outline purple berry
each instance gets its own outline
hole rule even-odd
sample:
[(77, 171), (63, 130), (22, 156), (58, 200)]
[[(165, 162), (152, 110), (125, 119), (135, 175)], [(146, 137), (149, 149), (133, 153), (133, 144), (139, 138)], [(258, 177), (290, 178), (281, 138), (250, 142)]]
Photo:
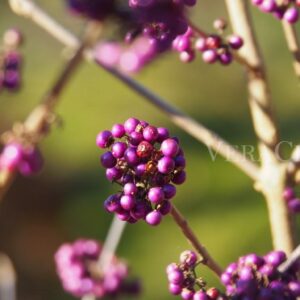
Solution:
[(161, 143), (166, 139), (168, 139), (170, 134), (169, 133), (168, 129), (163, 127), (161, 127), (157, 128), (158, 135), (157, 140), (157, 141)]
[(156, 226), (160, 224), (162, 219), (162, 215), (159, 211), (155, 210), (147, 214), (146, 219), (145, 219), (148, 224), (154, 226)]
[(121, 124), (115, 124), (112, 128), (112, 136), (116, 138), (122, 138), (125, 134), (125, 129), (123, 125)]
[(164, 197), (165, 199), (169, 199), (173, 198), (176, 194), (176, 187), (174, 185), (170, 184), (165, 184), (163, 187)]
[(182, 252), (180, 256), (180, 262), (188, 266), (188, 267), (192, 267), (196, 264), (198, 259), (196, 253), (192, 251), (188, 250), (183, 252)]
[(124, 194), (127, 195), (134, 195), (136, 194), (138, 190), (135, 184), (133, 183), (126, 183), (124, 186)]
[(291, 7), (289, 8), (285, 11), (285, 12), (283, 16), (283, 19), (287, 21), (287, 22), (292, 24), (297, 22), (299, 19), (299, 12), (297, 8), (295, 7)]
[(164, 193), (162, 188), (158, 187), (154, 187), (149, 189), (148, 196), (149, 199), (152, 203), (157, 204), (164, 200)]
[(172, 181), (174, 183), (178, 185), (179, 185), (185, 182), (186, 178), (186, 173), (185, 171), (181, 171), (177, 173), (176, 173), (173, 178)]
[(132, 209), (135, 205), (135, 200), (133, 196), (127, 195), (125, 195), (121, 197), (120, 202), (121, 205), (123, 209), (127, 211)]
[(121, 178), (122, 176), (122, 170), (119, 169), (115, 167), (107, 169), (106, 170), (106, 176), (109, 181), (115, 181)]
[(158, 137), (158, 131), (156, 127), (150, 125), (146, 127), (143, 131), (143, 136), (146, 141), (151, 142), (155, 142)]
[(134, 118), (129, 118), (126, 122), (125, 120), (124, 127), (126, 132), (130, 134), (131, 133), (135, 130), (138, 124), (140, 123), (139, 120), (138, 120)]
[(112, 133), (110, 131), (106, 130), (101, 132), (97, 135), (96, 142), (97, 146), (101, 148), (107, 148), (110, 144), (112, 140)]
[(161, 145), (161, 150), (163, 154), (163, 155), (171, 157), (175, 157), (179, 150), (179, 146), (177, 142), (173, 139), (171, 138), (167, 138), (169, 139), (164, 140)]
[(184, 275), (183, 275), (182, 271), (178, 270), (174, 270), (174, 271), (168, 273), (168, 278), (169, 282), (174, 284), (178, 284), (178, 285), (182, 283), (184, 279)]
[(133, 148), (129, 148), (125, 151), (124, 156), (124, 157), (129, 164), (132, 165), (137, 165), (139, 162), (139, 158), (135, 149)]
[(117, 161), (115, 157), (113, 156), (112, 152), (109, 151), (105, 153), (101, 156), (101, 162), (104, 168), (112, 168), (116, 165)]
[(174, 170), (175, 164), (174, 160), (171, 157), (165, 156), (159, 160), (157, 166), (159, 172), (163, 174), (168, 174), (172, 172)]
[(172, 284), (173, 283), (169, 284), (169, 290), (172, 295), (180, 295), (182, 291), (182, 289), (180, 285)]

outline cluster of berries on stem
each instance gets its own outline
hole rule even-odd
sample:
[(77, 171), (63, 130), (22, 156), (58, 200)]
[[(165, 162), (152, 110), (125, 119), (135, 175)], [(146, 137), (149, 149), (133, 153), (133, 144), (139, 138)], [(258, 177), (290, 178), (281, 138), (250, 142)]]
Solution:
[(224, 295), (222, 295), (220, 291), (215, 288), (211, 288), (207, 289), (206, 284), (202, 278), (198, 278), (196, 272), (196, 267), (202, 262), (198, 258), (196, 253), (189, 250), (187, 250), (181, 253), (179, 263), (173, 263), (169, 265), (166, 270), (169, 283), (169, 290), (172, 295), (180, 295), (183, 300), (223, 300), (228, 298)]
[(254, 5), (259, 8), (262, 12), (272, 14), (275, 18), (286, 21), (291, 24), (296, 23), (299, 19), (299, 13), (300, 1), (298, 0), (284, 0), (282, 4), (278, 4), (275, 0), (251, 0), (253, 4)]
[(170, 200), (176, 195), (176, 188), (174, 184), (182, 184), (186, 178), (186, 174), (184, 170), (186, 164), (184, 154), (179, 145), (179, 140), (175, 137), (170, 137), (168, 129), (161, 127), (158, 128), (143, 121), (134, 118), (130, 118), (123, 124), (115, 124), (110, 131), (106, 130), (99, 133), (96, 140), (97, 145), (101, 148), (108, 149), (100, 158), (102, 166), (106, 169), (106, 176), (108, 180), (119, 184), (123, 189), (116, 194), (112, 195), (105, 201), (104, 205), (107, 211), (111, 213), (116, 213), (121, 220), (133, 223), (143, 219), (149, 224), (155, 226), (161, 222), (163, 216), (168, 214), (171, 210), (171, 205)]
[(25, 176), (29, 176), (34, 174), (40, 171), (43, 165), (43, 159), (41, 154), (38, 148), (34, 146), (30, 145), (24, 146), (20, 143), (16, 142), (12, 142), (5, 145), (0, 155), (0, 171), (3, 170), (10, 172), (18, 171)]
[(127, 264), (114, 256), (108, 269), (103, 272), (97, 268), (97, 262), (101, 253), (101, 244), (97, 241), (88, 239), (79, 239), (72, 243), (63, 244), (56, 252), (55, 257), (56, 269), (65, 291), (76, 297), (82, 297), (88, 295), (92, 295), (98, 298), (111, 297), (115, 297), (124, 294), (137, 294), (140, 290), (139, 284), (138, 280), (128, 281), (129, 270)]
[(3, 43), (0, 49), (0, 90), (4, 88), (10, 91), (16, 91), (20, 87), (21, 81), (21, 73), (22, 57), (18, 49), (22, 43), (23, 39), (20, 31), (14, 28), (11, 28), (6, 31), (3, 36)]
[(272, 251), (263, 257), (253, 254), (240, 257), (238, 261), (230, 264), (222, 275), (221, 279), (226, 288), (227, 295), (236, 300), (252, 299), (263, 300), (296, 300), (300, 295), (300, 282), (297, 278), (297, 274), (300, 266), (297, 263), (284, 273), (280, 272), (278, 268), (286, 259), (285, 253), (281, 251)]
[(196, 56), (196, 52), (200, 52), (202, 54), (202, 58), (205, 63), (212, 64), (218, 62), (224, 65), (229, 65), (233, 60), (233, 56), (232, 52), (240, 49), (243, 45), (243, 39), (236, 35), (232, 35), (227, 37), (223, 37), (224, 30), (226, 29), (227, 23), (222, 19), (218, 19), (214, 21), (214, 26), (218, 33), (219, 34), (211, 34), (209, 35), (194, 26), (190, 26), (184, 35), (178, 36), (173, 42), (173, 49), (180, 53), (180, 57), (181, 61), (186, 62), (190, 62), (194, 60)]

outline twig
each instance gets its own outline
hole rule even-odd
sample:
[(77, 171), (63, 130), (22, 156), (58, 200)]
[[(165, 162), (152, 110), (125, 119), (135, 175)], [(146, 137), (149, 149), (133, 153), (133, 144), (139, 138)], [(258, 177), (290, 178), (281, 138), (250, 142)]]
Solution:
[[(198, 140), (224, 157), (229, 160), (247, 174), (251, 178), (255, 181), (259, 178), (259, 171), (256, 165), (248, 159), (237, 150), (216, 134), (208, 129), (161, 98), (149, 90), (133, 79), (117, 70), (105, 66), (95, 60), (95, 62), (110, 73), (146, 99), (157, 107), (163, 112), (169, 115), (172, 121), (178, 126), (194, 137)], [(48, 15), (35, 5), (31, 4), (31, 10), (26, 13), (26, 16), (32, 20), (66, 45), (71, 48), (78, 45), (78, 41), (75, 36), (61, 26)], [(88, 60), (94, 60), (94, 53), (90, 50), (85, 52), (85, 55)], [(23, 1), (32, 3), (30, 0), (17, 0), (22, 2)]]
[[(296, 76), (300, 78), (300, 46), (299, 39), (297, 35), (295, 26), (294, 25), (287, 22), (287, 21), (283, 20), (282, 23), (283, 30), (286, 40), (288, 48), (290, 51), (293, 57), (293, 65)], [(278, 5), (284, 5), (285, 0), (277, 0)]]
[(101, 254), (97, 263), (97, 267), (101, 273), (105, 273), (105, 272), (110, 266), (112, 260), (114, 256), (121, 239), (123, 233), (127, 223), (118, 219), (119, 218), (115, 216), (108, 232), (102, 249)]
[(273, 239), (274, 248), (283, 250), (287, 253), (291, 253), (294, 248), (293, 231), (291, 220), (287, 205), (283, 198), (283, 192), (286, 181), (286, 167), (280, 160), (278, 148), (279, 142), (279, 133), (273, 111), (271, 97), (262, 56), (256, 39), (250, 14), (248, 0), (225, 0), (228, 10), (234, 31), (244, 39), (245, 44), (240, 51), (240, 56), (244, 58), (252, 68), (247, 68), (249, 97), (249, 103), (255, 131), (259, 141), (259, 148), (262, 164), (260, 183), (259, 187), (265, 195), (267, 201)]
[[(27, 134), (34, 136), (38, 136), (42, 137), (46, 132), (47, 134), (50, 125), (48, 121), (49, 117), (53, 112), (53, 110), (59, 99), (62, 91), (65, 87), (81, 62), (84, 50), (94, 44), (98, 37), (101, 31), (101, 25), (97, 22), (89, 22), (83, 39), (81, 43), (77, 42), (76, 53), (69, 61), (54, 83), (51, 89), (44, 96), (40, 105), (35, 108), (24, 123), (24, 128)], [(16, 173), (5, 170), (0, 171), (0, 200), (2, 199), (15, 177)], [(21, 3), (20, 1), (12, 0), (11, 2), (13, 7), (16, 8), (16, 2)], [(20, 9), (21, 5), (17, 7)]]
[(10, 259), (5, 255), (1, 253), (0, 256), (0, 299), (3, 300), (15, 300), (16, 298), (16, 276), (14, 268), (12, 263)]
[(284, 272), (288, 271), (297, 261), (300, 261), (300, 245), (298, 245), (298, 246), (292, 253), (284, 263), (279, 266), (278, 270), (283, 273)]
[(285, 36), (287, 43), (287, 45), (293, 57), (293, 65), (295, 73), (298, 78), (300, 78), (300, 46), (299, 39), (296, 32), (296, 28), (291, 24), (283, 20), (282, 24)]
[(210, 255), (206, 249), (200, 242), (186, 220), (174, 205), (172, 207), (171, 214), (173, 218), (176, 223), (181, 229), (186, 238), (199, 254), (200, 255), (202, 259), (202, 263), (208, 267), (210, 269), (217, 275), (220, 277), (223, 272), (222, 268), (218, 265)]

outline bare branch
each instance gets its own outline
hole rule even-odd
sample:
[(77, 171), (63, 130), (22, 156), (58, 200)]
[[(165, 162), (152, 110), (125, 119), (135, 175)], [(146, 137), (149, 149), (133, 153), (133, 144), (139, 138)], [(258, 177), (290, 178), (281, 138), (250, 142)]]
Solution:
[(251, 67), (246, 69), (248, 77), (249, 103), (255, 131), (259, 141), (259, 147), (262, 164), (260, 183), (260, 187), (266, 198), (268, 205), (274, 248), (283, 250), (287, 253), (291, 253), (294, 248), (294, 238), (290, 215), (286, 203), (283, 198), (283, 193), (286, 182), (286, 167), (280, 160), (278, 148), (279, 140), (279, 133), (273, 111), (272, 101), (263, 60), (255, 35), (249, 9), (249, 5), (247, 0), (225, 0), (228, 10), (234, 31), (244, 39), (245, 44), (240, 51), (240, 56), (246, 60)]

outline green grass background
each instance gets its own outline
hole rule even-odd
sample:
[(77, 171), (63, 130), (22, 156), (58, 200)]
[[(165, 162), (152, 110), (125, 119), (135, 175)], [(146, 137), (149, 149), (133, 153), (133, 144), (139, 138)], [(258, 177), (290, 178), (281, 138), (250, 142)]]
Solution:
[[(168, 118), (111, 76), (94, 65), (84, 63), (64, 92), (57, 111), (63, 120), (63, 127), (54, 129), (41, 145), (46, 161), (45, 168), (39, 176), (27, 179), (19, 178), (9, 193), (0, 210), (0, 250), (6, 252), (14, 261), (19, 276), (18, 287), (19, 299), (73, 299), (63, 292), (56, 277), (52, 256), (59, 244), (83, 236), (104, 240), (111, 218), (102, 210), (102, 202), (115, 188), (104, 179), (104, 173), (99, 164), (100, 151), (95, 146), (95, 136), (99, 131), (110, 127), (114, 122), (122, 122), (132, 115), (157, 125), (169, 127), (174, 135), (179, 136), (187, 158), (188, 181), (179, 189), (175, 201), (212, 255), (224, 266), (244, 253), (256, 251), (262, 254), (270, 250), (271, 244), (266, 207), (261, 195), (254, 192), (251, 181), (236, 168), (219, 157), (213, 162), (206, 148), (172, 124)], [(191, 64), (183, 65), (174, 54), (166, 54), (156, 61), (135, 78), (143, 84), (178, 106), (237, 146), (245, 144), (256, 145), (248, 109), (245, 76), (240, 66), (235, 63), (229, 67), (207, 66), (199, 58)], [(0, 131), (10, 128), (14, 121), (24, 119), (55, 79), (64, 62), (61, 45), (42, 30), (27, 20), (12, 14), (6, 1), (0, 0), (0, 32), (11, 26), (17, 26), (22, 29), (26, 37), (26, 42), (22, 50), (26, 59), (23, 74), (23, 88), (19, 94), (0, 93)], [(177, 260), (180, 252), (190, 247), (179, 230), (168, 216), (159, 228), (152, 228), (142, 223), (128, 226), (117, 253), (130, 262), (133, 273), (141, 277), (144, 283), (144, 292), (140, 298), (146, 300), (163, 300), (174, 299), (168, 293), (164, 267), (169, 263)], [(283, 140), (291, 141), (295, 144), (299, 142), (300, 119), (299, 82), (294, 76), (291, 63), (280, 24), (272, 18), (253, 10), (258, 37), (268, 66), (269, 77)], [(190, 12), (195, 23), (210, 31), (213, 18), (227, 15), (223, 1), (202, 1)], [(37, 2), (63, 24), (79, 34), (82, 29), (82, 22), (68, 16), (62, 0), (41, 0)], [(216, 278), (202, 267), (199, 271), (211, 284), (217, 284)]]

